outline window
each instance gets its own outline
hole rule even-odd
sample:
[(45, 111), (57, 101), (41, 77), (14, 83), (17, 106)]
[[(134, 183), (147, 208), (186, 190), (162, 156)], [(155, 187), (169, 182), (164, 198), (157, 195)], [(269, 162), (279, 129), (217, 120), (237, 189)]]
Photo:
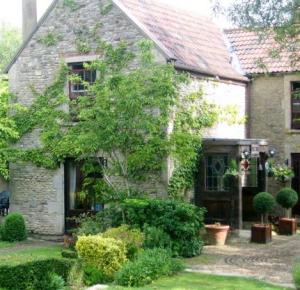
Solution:
[[(96, 71), (94, 70), (89, 70), (84, 67), (84, 63), (74, 63), (70, 65), (72, 73), (79, 76), (81, 80), (90, 84), (94, 83), (96, 79)], [(85, 95), (86, 91), (86, 89), (85, 85), (81, 82), (70, 81), (69, 86), (69, 93), (70, 99), (76, 99), (80, 96)]]
[(291, 85), (291, 129), (300, 129), (300, 82), (292, 82)]
[(224, 176), (225, 173), (228, 168), (228, 155), (226, 154), (212, 154), (205, 157), (205, 186), (206, 190), (211, 191), (225, 191), (229, 190), (229, 186), (225, 183)]

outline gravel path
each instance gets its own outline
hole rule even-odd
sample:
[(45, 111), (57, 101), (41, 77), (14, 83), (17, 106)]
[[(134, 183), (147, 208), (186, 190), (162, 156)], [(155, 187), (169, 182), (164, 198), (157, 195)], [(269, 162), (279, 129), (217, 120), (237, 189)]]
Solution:
[(189, 267), (191, 271), (217, 274), (253, 277), (267, 282), (293, 287), (292, 273), (291, 275), (293, 265), (296, 261), (300, 262), (300, 235), (298, 234), (294, 236), (274, 236), (272, 243), (265, 245), (249, 243), (249, 238), (236, 238), (228, 240), (228, 245), (222, 247), (212, 246), (205, 246), (203, 252), (204, 260), (209, 261), (206, 263), (192, 263)]

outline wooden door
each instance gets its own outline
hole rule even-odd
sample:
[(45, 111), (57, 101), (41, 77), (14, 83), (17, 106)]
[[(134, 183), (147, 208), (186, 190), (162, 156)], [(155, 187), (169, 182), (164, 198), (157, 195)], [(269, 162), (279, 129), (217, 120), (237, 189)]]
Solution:
[(300, 190), (300, 153), (292, 153), (291, 156), (291, 164), (294, 171), (295, 176), (294, 177), (292, 180), (292, 187), (298, 194), (299, 198), (298, 202), (294, 208), (293, 209), (293, 215), (300, 215), (300, 194), (299, 196)]

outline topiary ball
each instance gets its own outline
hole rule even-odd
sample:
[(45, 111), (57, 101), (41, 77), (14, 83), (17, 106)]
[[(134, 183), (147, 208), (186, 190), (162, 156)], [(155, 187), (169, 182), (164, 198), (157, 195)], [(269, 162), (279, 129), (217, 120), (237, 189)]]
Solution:
[(25, 221), (22, 215), (18, 213), (11, 213), (5, 218), (2, 230), (2, 239), (6, 241), (12, 242), (17, 241), (22, 241), (26, 239), (27, 237), (27, 233), (25, 223)]
[(283, 208), (288, 209), (292, 208), (297, 203), (298, 199), (298, 195), (296, 191), (291, 188), (287, 187), (283, 188), (278, 192), (276, 199), (277, 203), (281, 205)]
[(275, 205), (275, 199), (270, 193), (266, 192), (261, 192), (256, 195), (253, 200), (253, 206), (255, 210), (257, 213), (262, 215), (268, 213), (272, 211)]

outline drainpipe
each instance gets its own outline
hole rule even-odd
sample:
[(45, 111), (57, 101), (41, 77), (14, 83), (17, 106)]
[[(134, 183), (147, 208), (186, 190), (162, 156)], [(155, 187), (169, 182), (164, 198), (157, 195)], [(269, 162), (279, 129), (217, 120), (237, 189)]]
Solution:
[(30, 35), (33, 31), (37, 24), (37, 4), (36, 0), (22, 0), (22, 18), (23, 22), (22, 29), (23, 41), (26, 41)]
[(250, 80), (251, 81), (246, 84), (246, 98), (245, 102), (246, 106), (246, 114), (247, 118), (246, 127), (246, 138), (248, 139), (252, 137), (251, 127), (251, 89), (252, 79), (248, 76)]

